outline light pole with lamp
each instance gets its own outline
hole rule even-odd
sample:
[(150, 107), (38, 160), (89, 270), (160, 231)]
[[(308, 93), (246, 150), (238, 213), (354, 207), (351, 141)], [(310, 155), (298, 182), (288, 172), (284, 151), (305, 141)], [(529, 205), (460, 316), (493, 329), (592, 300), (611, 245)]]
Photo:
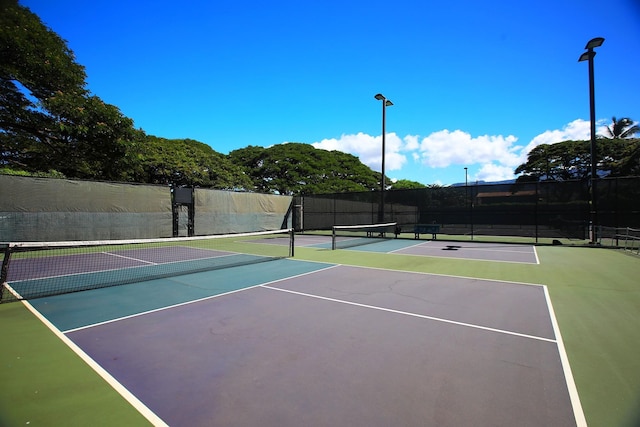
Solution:
[(589, 41), (586, 46), (587, 52), (584, 52), (579, 58), (578, 62), (588, 61), (589, 67), (589, 85), (590, 107), (590, 138), (591, 184), (590, 210), (591, 228), (591, 244), (597, 244), (597, 235), (598, 219), (596, 186), (597, 174), (597, 162), (595, 110), (594, 77), (594, 58), (596, 54), (594, 48), (601, 46), (605, 39), (601, 37), (597, 37)]
[(381, 183), (380, 208), (378, 218), (379, 223), (384, 223), (384, 215), (385, 209), (384, 204), (385, 178), (385, 145), (386, 123), (386, 107), (394, 104), (381, 94), (376, 94), (374, 99), (382, 101), (382, 145), (381, 174), (382, 172)]

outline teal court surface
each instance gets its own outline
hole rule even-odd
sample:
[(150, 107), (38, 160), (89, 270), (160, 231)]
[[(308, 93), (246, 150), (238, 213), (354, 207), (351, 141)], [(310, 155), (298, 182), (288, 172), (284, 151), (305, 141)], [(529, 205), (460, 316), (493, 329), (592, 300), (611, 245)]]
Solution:
[[(32, 299), (28, 304), (105, 379), (154, 424), (177, 426), (334, 426), (338, 425), (469, 426), (586, 426), (547, 288), (543, 285), (352, 266), (287, 259), (162, 278), (124, 285)], [(536, 263), (535, 251), (526, 253), (518, 262)], [(513, 262), (514, 255), (498, 248), (495, 252)]]

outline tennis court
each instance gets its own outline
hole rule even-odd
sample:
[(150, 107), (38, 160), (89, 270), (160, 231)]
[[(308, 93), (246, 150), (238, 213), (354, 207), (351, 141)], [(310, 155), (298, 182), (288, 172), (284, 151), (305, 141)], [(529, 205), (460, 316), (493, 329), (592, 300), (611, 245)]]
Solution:
[[(544, 287), (408, 273), (284, 260), (277, 262), (277, 270), (290, 277), (259, 283), (257, 277), (273, 276), (276, 265), (265, 264), (171, 278), (138, 284), (37, 299), (31, 303), (110, 375), (167, 425), (393, 425), (531, 425), (576, 425), (561, 358), (563, 349), (558, 345)], [(243, 287), (185, 304), (176, 302), (177, 288), (211, 288), (210, 283), (224, 282), (231, 274), (255, 278)], [(169, 280), (175, 293), (158, 295), (166, 307), (144, 311), (130, 304), (125, 310), (116, 300), (144, 301), (151, 287), (161, 286)], [(104, 306), (109, 307), (111, 319), (105, 318)]]
[(475, 260), (481, 260), (497, 262), (505, 262), (535, 264), (539, 263), (535, 247), (530, 245), (485, 243), (463, 242), (429, 241), (409, 244), (392, 251), (394, 253), (409, 255), (452, 258)]
[[(562, 346), (545, 286), (461, 278), (282, 259), (263, 263), (233, 266), (209, 271), (156, 276), (124, 286), (112, 286), (33, 299), (30, 305), (79, 349), (109, 382), (126, 391), (124, 395), (154, 424), (181, 425), (391, 425), (510, 425), (575, 425), (582, 415), (579, 403), (570, 400), (575, 391)], [(187, 247), (131, 248), (125, 245), (124, 249), (58, 256), (54, 263), (47, 257), (17, 259), (11, 285), (16, 293), (42, 288), (41, 282), (80, 276), (89, 289), (105, 275), (117, 276), (117, 270), (140, 272), (164, 264), (187, 263), (231, 257), (229, 252)], [(276, 240), (250, 239), (249, 244), (282, 244), (285, 238)], [(103, 268), (80, 271), (87, 265)]]
[[(56, 335), (148, 421), (157, 425), (258, 425), (262, 426), (305, 425), (415, 425), (582, 426), (587, 424), (548, 286), (535, 278), (544, 267), (535, 248), (525, 245), (456, 243), (456, 252), (440, 242), (385, 239), (370, 245), (331, 251), (328, 236), (296, 236), (296, 257), (271, 257), (268, 262), (244, 262), (200, 272), (201, 260), (235, 258), (238, 244), (266, 253), (289, 245), (283, 236), (262, 239), (252, 238), (213, 250), (202, 245), (182, 246), (177, 250), (122, 247), (116, 258), (108, 254), (108, 269), (80, 273), (80, 254), (64, 255), (55, 274), (43, 273), (48, 263), (42, 258), (34, 263), (39, 271), (35, 278), (18, 266), (14, 275), (16, 293), (23, 281), (79, 276), (92, 289), (91, 277), (123, 270), (140, 270), (150, 277), (129, 284), (40, 297), (26, 303)], [(160, 264), (189, 264), (190, 271), (156, 274)], [(472, 253), (463, 257), (433, 255), (430, 251)], [(102, 251), (85, 255), (92, 259), (105, 256)], [(394, 250), (375, 246), (403, 243)], [(548, 247), (544, 251), (568, 250)], [(553, 264), (553, 253), (545, 259)]]
[[(341, 249), (368, 252), (388, 253), (429, 257), (435, 257), (502, 262), (533, 264), (539, 264), (535, 246), (523, 244), (464, 242), (454, 242), (438, 240), (424, 240), (387, 237), (383, 238), (335, 236), (335, 247)], [(296, 238), (296, 245), (327, 249), (332, 247), (332, 237), (319, 235), (303, 235)]]

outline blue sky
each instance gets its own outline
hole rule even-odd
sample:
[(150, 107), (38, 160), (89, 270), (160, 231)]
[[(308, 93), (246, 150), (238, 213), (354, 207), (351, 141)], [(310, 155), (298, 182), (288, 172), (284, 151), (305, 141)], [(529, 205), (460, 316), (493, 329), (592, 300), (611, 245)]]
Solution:
[(589, 139), (588, 63), (577, 61), (589, 39), (605, 37), (595, 59), (596, 113), (599, 127), (610, 123), (612, 115), (640, 120), (640, 0), (447, 1), (413, 0), (226, 1), (204, 0), (175, 2), (163, 0), (20, 0), (66, 41), (88, 73), (88, 88), (108, 103), (113, 104), (149, 134), (167, 138), (190, 138), (206, 143), (221, 154), (250, 145), (269, 146), (286, 142), (304, 142), (320, 148), (350, 152), (374, 169), (380, 171), (382, 106), (373, 96), (380, 92), (395, 104), (386, 109), (386, 173), (388, 177), (442, 185), (464, 182), (466, 166), (469, 181), (493, 181), (514, 178), (513, 172), (535, 145), (571, 139)]

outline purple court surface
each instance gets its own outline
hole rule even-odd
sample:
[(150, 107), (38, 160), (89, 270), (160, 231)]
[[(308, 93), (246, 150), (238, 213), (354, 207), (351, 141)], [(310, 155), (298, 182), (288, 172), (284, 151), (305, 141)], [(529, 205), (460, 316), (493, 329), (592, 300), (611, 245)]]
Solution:
[(535, 264), (539, 263), (535, 247), (531, 245), (506, 244), (463, 242), (426, 241), (413, 244), (391, 252), (399, 254), (425, 256), (459, 258), (474, 260), (481, 260), (501, 262), (526, 263), (530, 263)]
[[(64, 334), (108, 373), (109, 379), (125, 388), (164, 423), (173, 426), (571, 426), (581, 425), (582, 416), (545, 286), (320, 264), (312, 271), (183, 304), (68, 330)], [(227, 271), (223, 270), (191, 275), (193, 283), (215, 281)], [(258, 278), (267, 264), (241, 267)], [(299, 261), (285, 260), (292, 266), (301, 265)], [(183, 276), (180, 283), (189, 287)], [(108, 290), (117, 293), (121, 286)]]

